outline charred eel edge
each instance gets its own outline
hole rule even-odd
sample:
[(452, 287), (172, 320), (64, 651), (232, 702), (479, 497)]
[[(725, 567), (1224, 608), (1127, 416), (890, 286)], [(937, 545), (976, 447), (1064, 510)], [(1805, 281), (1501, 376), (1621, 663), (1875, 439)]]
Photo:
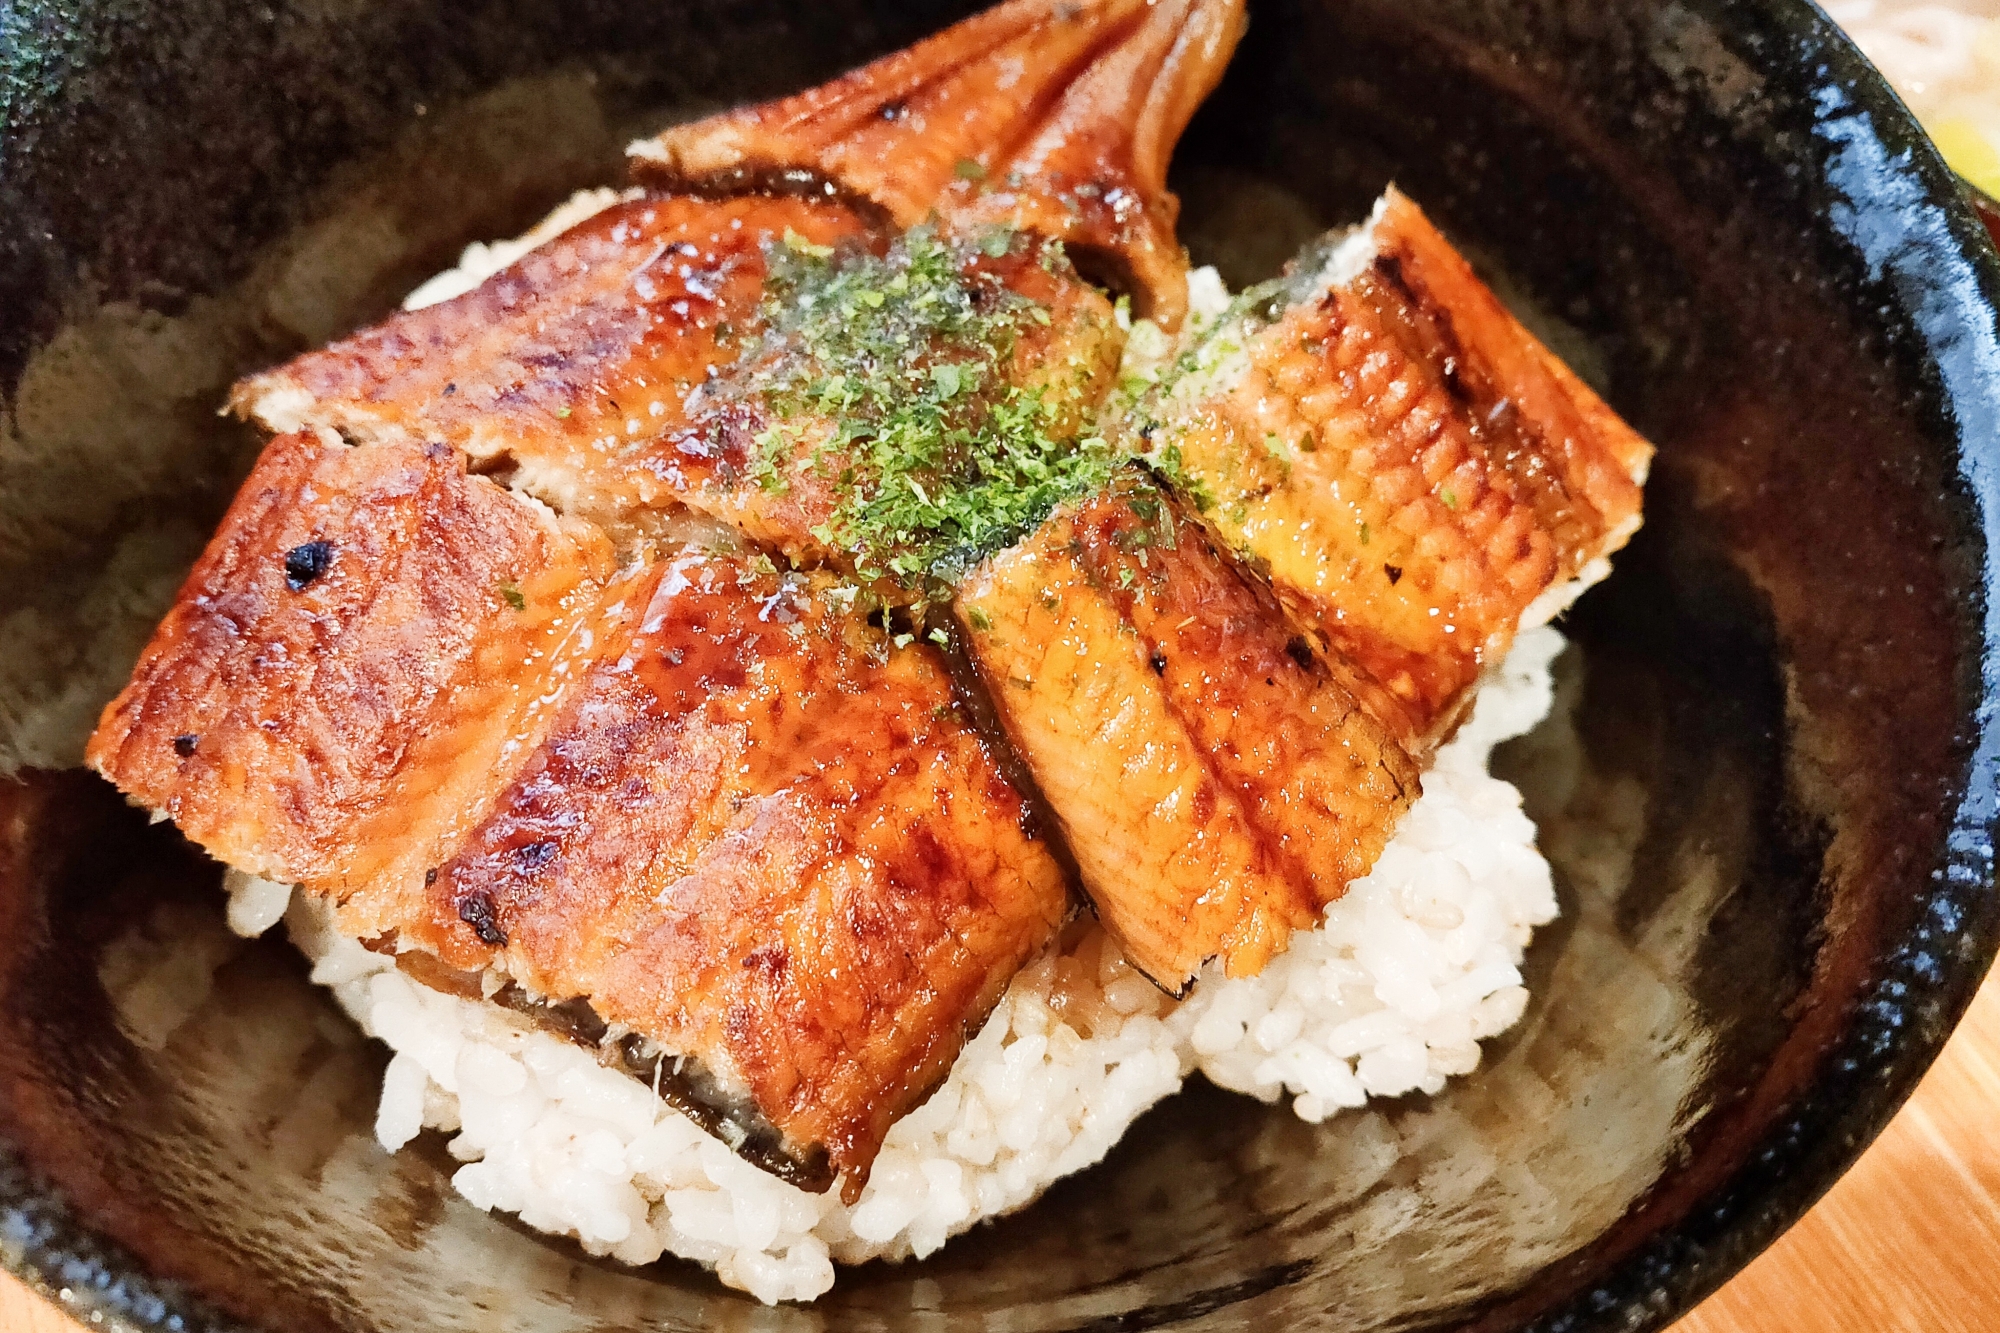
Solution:
[(601, 1065), (622, 1071), (652, 1089), (662, 1102), (684, 1115), (751, 1164), (804, 1191), (821, 1195), (831, 1188), (836, 1177), (826, 1144), (814, 1143), (797, 1150), (787, 1147), (784, 1134), (765, 1117), (750, 1097), (729, 1091), (698, 1058), (670, 1053), (643, 1035), (614, 1027), (598, 1014), (586, 996), (555, 1002), (535, 995), (511, 980), (487, 997), (478, 974), (452, 969), (428, 953), (409, 951), (394, 955), (398, 969), (422, 985), (459, 998), (494, 1002), (528, 1020), (537, 1029), (593, 1052)]

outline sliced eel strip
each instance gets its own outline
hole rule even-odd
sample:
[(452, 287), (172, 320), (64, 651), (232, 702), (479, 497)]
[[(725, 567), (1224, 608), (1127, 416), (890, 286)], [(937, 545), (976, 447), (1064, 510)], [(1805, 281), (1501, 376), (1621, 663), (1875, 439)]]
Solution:
[(270, 442), (143, 654), (127, 687), (104, 709), (86, 761), (137, 802), (165, 816), (218, 859), (254, 874), (305, 884), (343, 904), (343, 926), (364, 937), (395, 929), (420, 912), (421, 877), (483, 812), (498, 776), (526, 760), (574, 670), (573, 628), (615, 578), (605, 539), (466, 471), (462, 457), (442, 446), (395, 444), (360, 450), (302, 432)]
[(471, 291), (441, 303), (410, 311), (238, 384), (230, 400), (233, 409), (271, 428), (327, 427), (360, 444), (389, 440), (443, 442), (463, 451), (478, 468), (574, 517), (595, 522), (625, 543), (652, 532), (678, 508), (674, 494), (632, 461), (658, 440), (686, 428), (688, 398), (757, 337), (770, 247), (788, 236), (812, 245), (865, 242), (873, 234), (852, 210), (838, 203), (792, 198), (691, 199), (649, 195), (615, 204), (536, 248)]
[(569, 699), (542, 747), (435, 880), (456, 929), (416, 941), (451, 966), (469, 968), (497, 944), (509, 974), (538, 994), (587, 996), (604, 1021), (645, 1036), (683, 1079), (690, 1059), (728, 1096), (690, 1109), (727, 1139), (714, 1115), (735, 1116), (756, 1161), (814, 1189), (840, 1174), (851, 1202), (889, 1128), (937, 1085), (1018, 970), (1047, 945), (1069, 913), (1067, 884), (1047, 848), (1026, 832), (1023, 803), (958, 710), (943, 663), (922, 645), (895, 650), (826, 579), (761, 573), (738, 559), (686, 555), (657, 568), (624, 634)]
[(1225, 542), (1255, 562), (1320, 644), (1370, 677), (1379, 714), (1416, 754), (1443, 740), (1463, 717), (1481, 669), (1502, 657), (1523, 617), (1552, 591), (1591, 571), (1636, 530), (1650, 447), (1512, 317), (1411, 201), (1392, 189), (1366, 230), (1308, 253), (1285, 279), (1247, 294), (1161, 382), (1129, 424), (1147, 449), (1173, 448), (1210, 503), (1206, 515)]
[(963, 584), (955, 604), (977, 666), (1014, 750), (1029, 767), (1078, 864), (1084, 888), (1128, 958), (1164, 989), (1179, 994), (1208, 959), (1220, 959), (1230, 976), (1254, 974), (1371, 865), (1418, 789), (1418, 766), (1359, 700), (1342, 664), (1316, 651), (1271, 596), (1178, 501), (1137, 475), (1127, 475), (1100, 494), (1058, 512), (1029, 538), (987, 561)]

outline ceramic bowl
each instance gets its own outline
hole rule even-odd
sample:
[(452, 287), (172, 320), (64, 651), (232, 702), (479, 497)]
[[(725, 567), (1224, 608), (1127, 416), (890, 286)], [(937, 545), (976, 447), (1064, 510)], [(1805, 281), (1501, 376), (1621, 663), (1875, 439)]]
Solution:
[[(390, 1157), (369, 1133), (383, 1053), (347, 1025), (281, 940), (237, 944), (222, 929), (217, 867), (76, 768), (80, 741), (247, 467), (257, 442), (214, 414), (231, 378), (372, 319), (469, 240), (511, 234), (574, 188), (619, 180), (623, 142), (675, 116), (804, 86), (961, 16), (965, 5), (847, 0), (325, 0), (274, 7), (209, 0), (22, 0), (0, 16), (0, 763), (0, 1024), (0, 1259), (113, 1327), (282, 1331), (1226, 1328), (1634, 1330), (1661, 1326), (1738, 1269), (1808, 1206), (1876, 1135), (1932, 1059), (1995, 954), (1995, 505), (2000, 502), (2000, 265), (1943, 167), (1890, 91), (1816, 9), (1792, 0), (1258, 0), (1244, 48), (1176, 160), (1187, 245), (1238, 283), (1265, 275), (1314, 229), (1357, 218), (1390, 179), (1417, 198), (1659, 450), (1643, 533), (1570, 617), (1557, 716), (1504, 753), (1555, 865), (1564, 914), (1531, 947), (1529, 1013), (1450, 1089), (1316, 1125), (1199, 1085), (1146, 1116), (1108, 1160), (925, 1262), (853, 1269), (814, 1307), (763, 1308), (687, 1263), (627, 1271), (471, 1207), (448, 1186), (453, 1164), (432, 1137)], [(166, 961), (192, 981), (171, 1002), (134, 984)]]

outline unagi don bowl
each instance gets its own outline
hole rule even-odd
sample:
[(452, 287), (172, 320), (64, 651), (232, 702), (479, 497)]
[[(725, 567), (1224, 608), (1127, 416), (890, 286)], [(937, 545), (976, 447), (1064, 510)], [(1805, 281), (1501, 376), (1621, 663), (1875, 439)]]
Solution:
[[(2000, 263), (1943, 165), (1886, 86), (1817, 10), (1797, 0), (1257, 2), (1243, 47), (1174, 159), (1183, 242), (1235, 286), (1263, 279), (1317, 231), (1359, 218), (1392, 181), (1426, 208), (1533, 326), (1657, 446), (1641, 534), (1568, 617), (1555, 716), (1496, 758), (1537, 821), (1563, 910), (1528, 951), (1529, 1012), (1464, 1080), (1317, 1124), (1196, 1083), (1140, 1120), (1106, 1161), (923, 1261), (855, 1267), (815, 1304), (765, 1307), (679, 1260), (630, 1270), (481, 1211), (451, 1191), (452, 1161), (434, 1135), (392, 1158), (371, 1133), (383, 1062), (279, 940), (237, 945), (222, 928), (221, 868), (80, 768), (80, 743), (255, 457), (256, 439), (214, 414), (232, 379), (373, 320), (470, 241), (515, 233), (575, 189), (621, 180), (623, 144), (670, 119), (801, 88), (964, 16), (965, 5), (365, 0), (271, 9), (199, 2), (18, 4), (0, 18), (0, 766), (0, 1128), (0, 1261), (110, 1327), (318, 1330), (1422, 1328), (1583, 1330), (1660, 1328), (1740, 1268), (1825, 1191), (1888, 1120), (1946, 1039), (2000, 945), (1993, 889), (2000, 633), (1990, 610), (2000, 523)], [(193, 978), (138, 1022), (112, 999), (146, 957)]]

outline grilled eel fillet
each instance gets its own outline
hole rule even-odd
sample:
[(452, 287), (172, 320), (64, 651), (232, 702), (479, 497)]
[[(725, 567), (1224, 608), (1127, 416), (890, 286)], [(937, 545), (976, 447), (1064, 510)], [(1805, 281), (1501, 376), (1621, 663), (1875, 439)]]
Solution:
[(889, 1126), (945, 1075), (963, 1040), (1069, 913), (1065, 881), (1047, 849), (1024, 830), (1023, 804), (961, 714), (939, 656), (920, 644), (896, 651), (826, 576), (781, 575), (751, 557), (691, 552), (615, 570), (603, 535), (471, 474), (452, 449), (399, 442), (356, 447), (301, 432), (272, 441), (91, 744), (89, 762), (225, 862), (330, 898), (342, 929), (406, 959), (422, 980), (496, 969), (531, 994), (559, 1002), (581, 996), (601, 1023), (642, 1038), (611, 1053), (659, 1075), (663, 1093), (758, 1164), (816, 1190), (844, 1171), (855, 1191)]
[(1369, 867), (1414, 795), (1420, 765), (1468, 712), (1481, 669), (1503, 657), (1518, 626), (1546, 619), (1604, 570), (1604, 560), (1636, 531), (1650, 447), (1512, 317), (1412, 203), (1392, 189), (1367, 228), (1311, 248), (1280, 281), (1246, 293), (1115, 427), (1132, 450), (1171, 460), (1202, 513), (1124, 480), (984, 563), (961, 588), (956, 605), (1003, 726), (1059, 822), (1095, 909), (1135, 966), (1176, 994), (1213, 958), (1232, 976), (1254, 972)]
[(1420, 757), (1449, 735), (1469, 708), (1480, 669), (1503, 656), (1525, 615), (1544, 621), (1636, 531), (1651, 447), (1510, 314), (1416, 206), (1392, 187), (1366, 227), (1310, 248), (1280, 280), (1245, 293), (1120, 424), (1152, 450), (1172, 449), (1210, 502), (1206, 515), (1224, 542), (1252, 559), (1319, 646), (1357, 666), (1373, 711)]
[[(1020, 964), (1049, 941), (1068, 908), (1065, 885), (1028, 809), (962, 716), (939, 654), (923, 641), (893, 652), (840, 585), (760, 573), (743, 530), (801, 557), (822, 508), (765, 506), (747, 485), (744, 413), (759, 410), (746, 347), (774, 348), (763, 321), (770, 257), (794, 251), (888, 252), (896, 224), (862, 189), (717, 197), (646, 192), (571, 228), (469, 294), (389, 321), (239, 385), (231, 404), (278, 433), (90, 747), (91, 765), (232, 866), (302, 885), (336, 903), (340, 924), (434, 986), (493, 995), (631, 1068), (752, 1160), (804, 1186), (858, 1195), (882, 1136), (943, 1074)], [(1155, 182), (1185, 114), (1213, 81), (1226, 49), (1136, 58), (1121, 53), (1160, 34), (1132, 4), (1104, 2), (1003, 10), (1021, 40), (990, 51), (979, 19), (927, 45), (931, 56), (957, 46), (951, 117), (999, 97), (1010, 134), (1079, 135), (1110, 171), (1139, 149), (1157, 160), (1118, 179)], [(1034, 242), (1007, 256), (981, 252), (968, 277), (1052, 314), (1014, 347), (1007, 378), (1074, 362), (1087, 372), (1050, 394), (1067, 431), (1085, 425), (1119, 355), (1110, 307)], [(1106, 216), (1171, 217), (1171, 202), (1119, 196)], [(1183, 283), (1178, 248), (1129, 266)], [(698, 597), (674, 551), (691, 538), (702, 553)], [(1032, 101), (1010, 100), (1011, 70), (1039, 70)], [(949, 125), (913, 118), (901, 127), (925, 143)], [(1142, 228), (1102, 233), (1110, 246), (1154, 239)]]

